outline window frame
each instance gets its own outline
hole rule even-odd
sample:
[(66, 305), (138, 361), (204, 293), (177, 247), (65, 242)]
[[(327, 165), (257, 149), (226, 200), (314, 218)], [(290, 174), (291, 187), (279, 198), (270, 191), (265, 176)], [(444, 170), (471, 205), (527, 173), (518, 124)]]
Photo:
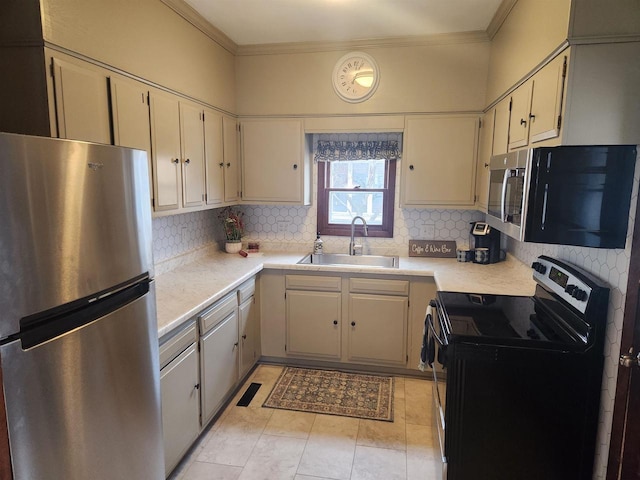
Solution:
[[(393, 238), (397, 159), (385, 159), (385, 175), (387, 188), (379, 189), (357, 188), (329, 188), (330, 169), (332, 163), (342, 163), (338, 162), (322, 161), (318, 162), (317, 197), (317, 231), (320, 235), (341, 236), (351, 236), (351, 224), (328, 224), (329, 208), (329, 195), (331, 191), (342, 192), (383, 192), (383, 204), (382, 213), (384, 222), (380, 225), (368, 225), (368, 237)], [(361, 221), (356, 223), (361, 226)]]

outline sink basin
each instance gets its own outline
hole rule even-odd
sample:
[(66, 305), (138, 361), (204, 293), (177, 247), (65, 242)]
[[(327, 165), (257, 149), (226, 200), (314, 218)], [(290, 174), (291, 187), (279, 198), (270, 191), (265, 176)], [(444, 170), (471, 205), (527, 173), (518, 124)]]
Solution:
[(399, 256), (393, 256), (359, 255), (337, 254), (309, 254), (296, 263), (301, 264), (326, 265), (341, 265), (356, 266), (371, 267), (394, 268), (399, 268)]

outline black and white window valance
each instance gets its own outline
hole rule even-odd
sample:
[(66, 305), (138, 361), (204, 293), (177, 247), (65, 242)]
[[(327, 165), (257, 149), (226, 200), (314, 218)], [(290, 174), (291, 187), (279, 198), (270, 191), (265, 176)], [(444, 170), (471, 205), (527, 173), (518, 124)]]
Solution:
[(314, 161), (346, 161), (379, 159), (398, 160), (401, 156), (402, 133), (369, 133), (365, 134), (316, 134), (313, 139), (314, 149)]

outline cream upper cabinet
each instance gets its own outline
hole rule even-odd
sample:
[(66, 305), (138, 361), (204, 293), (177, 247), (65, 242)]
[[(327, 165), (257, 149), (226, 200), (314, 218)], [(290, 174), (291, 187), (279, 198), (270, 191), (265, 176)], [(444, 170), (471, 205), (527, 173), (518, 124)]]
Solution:
[(53, 58), (53, 68), (55, 99), (55, 107), (59, 138), (61, 138), (111, 144), (111, 133), (107, 78), (103, 73)]
[(493, 134), (492, 155), (496, 155), (508, 153), (510, 115), (511, 111), (511, 98), (508, 97), (497, 104), (494, 110), (494, 121)]
[(480, 134), (478, 154), (478, 161), (476, 173), (476, 205), (482, 210), (486, 212), (488, 203), (489, 171), (490, 159), (492, 155), (496, 109), (494, 108), (487, 112), (483, 118), (480, 130)]
[(305, 150), (305, 146), (303, 124), (301, 120), (277, 120), (245, 120), (241, 124), (242, 188), (242, 201), (247, 202), (294, 204), (309, 204), (309, 195), (308, 182), (310, 178), (310, 168)]
[(479, 118), (474, 116), (407, 116), (405, 125), (404, 148), (402, 163), (401, 194), (401, 204), (405, 207), (450, 206), (474, 206), (475, 176)]
[(215, 207), (237, 202), (239, 198), (239, 194), (237, 146), (238, 139), (237, 130), (237, 123), (234, 119), (222, 115), (212, 110), (205, 110), (205, 141), (206, 173), (206, 204)]
[[(508, 137), (508, 144), (509, 150), (515, 149), (558, 138), (556, 143), (560, 143), (561, 116), (562, 112), (567, 69), (568, 51), (558, 56), (546, 65), (531, 78), (513, 92), (511, 96), (511, 107)], [(551, 145), (548, 141), (545, 145)]]
[(188, 207), (196, 207), (204, 205), (205, 175), (204, 140), (204, 118), (202, 109), (197, 106), (180, 101), (180, 119), (182, 180), (183, 206)]
[(150, 136), (149, 108), (147, 103), (148, 89), (143, 85), (111, 77), (110, 84), (114, 140), (115, 145), (144, 150), (151, 154)]
[(568, 52), (557, 57), (533, 76), (533, 92), (530, 117), (530, 128), (529, 137), (530, 143), (534, 143), (560, 137), (562, 107), (564, 95), (568, 56)]
[(529, 80), (513, 92), (511, 96), (511, 112), (509, 126), (509, 138), (508, 149), (513, 149), (526, 146), (529, 141), (529, 117), (531, 109), (531, 102), (533, 86), (533, 81)]
[(185, 208), (199, 208), (204, 207), (205, 174), (203, 110), (193, 104), (179, 101), (177, 97), (151, 92), (150, 97), (152, 159), (154, 190), (154, 207), (156, 211), (173, 211)]
[(150, 96), (152, 156), (154, 191), (154, 207), (156, 211), (180, 209), (181, 200), (180, 119), (179, 104), (177, 98), (153, 93)]

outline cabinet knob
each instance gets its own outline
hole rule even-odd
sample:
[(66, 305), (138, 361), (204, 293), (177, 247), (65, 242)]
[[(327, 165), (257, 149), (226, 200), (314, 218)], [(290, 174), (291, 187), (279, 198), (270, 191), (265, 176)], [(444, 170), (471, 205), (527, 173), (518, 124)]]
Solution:
[(355, 320), (354, 322), (353, 320), (351, 323), (351, 326), (355, 326), (356, 324)]
[(200, 388), (200, 384), (199, 383), (194, 385), (194, 389), (197, 390)]
[(243, 336), (242, 334), (242, 339), (246, 339), (247, 337), (247, 336), (245, 333)]
[(228, 169), (231, 165), (231, 164), (229, 161), (226, 165)]
[(172, 159), (171, 162), (177, 165), (179, 163), (179, 159), (177, 157), (176, 159)]
[(333, 323), (333, 325), (338, 325), (338, 321), (336, 320), (334, 320)]
[(529, 118), (530, 120), (535, 121), (535, 115), (533, 114), (529, 114)]
[(224, 167), (224, 162), (222, 162), (220, 163), (219, 164), (220, 167)]
[(297, 170), (298, 166), (297, 164), (294, 164), (293, 167), (294, 170)]
[(414, 170), (414, 165), (409, 165), (409, 169), (412, 170)]
[(521, 118), (520, 123), (521, 125), (526, 126), (526, 122), (527, 124), (526, 120)]
[(190, 164), (190, 159), (187, 158), (185, 161), (185, 164), (188, 164), (186, 165)]
[(484, 168), (488, 168), (489, 167), (489, 163), (484, 162), (486, 163), (484, 163)]
[(238, 348), (239, 342), (235, 342), (233, 348), (234, 346), (234, 350), (237, 346)]

